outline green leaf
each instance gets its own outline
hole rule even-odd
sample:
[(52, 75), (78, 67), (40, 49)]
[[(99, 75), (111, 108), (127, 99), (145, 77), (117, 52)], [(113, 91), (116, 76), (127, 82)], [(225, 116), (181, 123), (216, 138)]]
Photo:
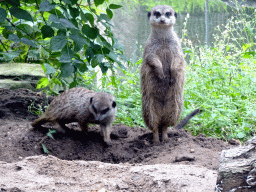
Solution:
[(39, 11), (47, 11), (48, 12), (52, 10), (53, 9), (55, 9), (55, 5), (53, 4), (51, 4), (46, 0), (41, 2), (39, 8), (40, 6)]
[(50, 25), (53, 27), (59, 29), (66, 29), (64, 26), (59, 23), (54, 23), (54, 22)]
[(113, 52), (110, 52), (107, 56), (116, 62), (120, 62), (118, 59), (118, 55)]
[[(49, 13), (54, 15), (58, 17), (59, 18), (64, 18), (64, 16), (60, 10), (55, 8), (56, 9), (54, 9), (50, 11), (49, 12)], [(48, 20), (49, 20), (49, 19), (48, 18)]]
[(52, 134), (56, 133), (56, 130), (52, 130), (50, 129), (47, 134), (47, 136), (48, 136), (54, 140), (54, 138)]
[(78, 83), (75, 79), (73, 82), (69, 84), (69, 89), (76, 87), (77, 87)]
[(74, 55), (72, 51), (69, 47), (65, 46), (67, 47), (63, 47), (65, 48), (61, 51), (61, 57), (60, 55), (59, 61), (62, 63), (71, 63), (71, 61)]
[(253, 111), (252, 114), (255, 118), (256, 116), (256, 111)]
[(103, 74), (105, 74), (108, 70), (108, 68), (105, 64), (107, 63), (100, 63), (99, 65)]
[(20, 55), (22, 51), (20, 50), (16, 51), (13, 51), (9, 53), (1, 53), (3, 54), (6, 61), (8, 61), (12, 60)]
[(78, 1), (79, 0), (70, 0), (72, 5), (76, 4)]
[(23, 37), (21, 39), (22, 44), (23, 43), (29, 45), (33, 47), (37, 47), (37, 46), (33, 41)]
[(69, 35), (69, 38), (76, 42), (77, 43), (81, 45), (88, 44), (87, 40), (85, 39), (81, 33), (76, 33), (78, 34), (73, 34)]
[(45, 67), (45, 72), (47, 75), (55, 73), (55, 71), (56, 71), (54, 67), (53, 67), (47, 63), (43, 64), (44, 69)]
[(91, 61), (91, 66), (94, 68), (99, 64), (97, 58), (95, 57), (93, 57)]
[(60, 18), (62, 19), (59, 19), (60, 22), (64, 27), (77, 29), (75, 25), (73, 23), (66, 19)]
[(32, 16), (26, 11), (17, 7), (11, 7), (10, 10), (11, 15), (12, 15), (19, 19), (23, 19), (28, 21), (32, 21), (33, 22)]
[(72, 60), (72, 62), (73, 62), (75, 67), (82, 73), (83, 73), (88, 70), (87, 65), (81, 61), (76, 59)]
[(252, 52), (247, 52), (243, 53), (243, 58), (249, 58), (247, 59), (251, 58), (251, 57), (256, 55), (256, 52), (254, 51), (250, 51)]
[(101, 15), (97, 18), (100, 20), (110, 21), (111, 20), (108, 16), (107, 14), (99, 14)]
[(98, 34), (98, 30), (96, 28), (92, 28), (87, 24), (85, 24), (84, 26), (83, 24), (82, 31), (87, 37), (91, 39), (95, 39), (96, 38)]
[(86, 50), (86, 54), (85, 54), (89, 62), (93, 57), (94, 55), (94, 53), (91, 48), (87, 48)]
[(18, 29), (22, 31), (27, 34), (29, 34), (33, 33), (33, 29), (30, 25), (26, 24), (21, 24), (17, 26), (17, 30)]
[(0, 8), (0, 22), (4, 22), (6, 18), (7, 15), (5, 10), (2, 8)]
[(50, 154), (48, 153), (51, 153), (49, 151), (43, 143), (42, 145), (43, 149), (44, 153)]
[(15, 7), (21, 6), (20, 5), (20, 1), (18, 0), (6, 0), (7, 3)]
[(62, 35), (56, 35), (58, 36), (54, 36), (51, 40), (50, 43), (50, 47), (52, 51), (58, 51), (64, 48), (67, 42), (66, 36)]
[(51, 14), (48, 19), (49, 22), (60, 23), (59, 19), (56, 15), (52, 14)]
[(103, 54), (99, 54), (96, 56), (99, 63), (101, 63), (103, 61), (104, 57), (104, 55)]
[(53, 31), (52, 27), (45, 25), (41, 28), (41, 31), (43, 38), (44, 39), (48, 37), (53, 37), (54, 35), (54, 29)]
[(104, 37), (100, 35), (100, 39), (101, 41), (99, 43), (104, 46), (110, 50), (112, 50), (112, 47), (110, 43), (108, 43), (108, 42)]
[(109, 7), (109, 9), (117, 9), (123, 7), (120, 5), (114, 4), (110, 4)]
[(72, 17), (75, 18), (79, 16), (79, 10), (77, 8), (69, 7), (69, 10)]
[(94, 0), (95, 5), (96, 7), (104, 3), (105, 0)]
[(75, 42), (75, 46), (74, 51), (78, 52), (79, 51), (82, 49), (85, 44), (89, 44), (82, 34), (80, 33), (76, 33), (78, 34), (72, 34), (68, 37), (71, 39)]
[(42, 78), (38, 81), (37, 86), (36, 88), (39, 89), (47, 87), (49, 83), (49, 79), (47, 78)]
[(87, 13), (86, 12), (85, 17), (87, 20), (85, 20), (86, 23), (88, 20), (91, 25), (92, 26), (94, 26), (94, 18), (92, 14), (91, 13)]
[(7, 27), (5, 27), (2, 32), (3, 37), (7, 39), (8, 39), (9, 35), (14, 33), (10, 30), (9, 31)]
[(74, 66), (70, 63), (65, 63), (67, 64), (63, 64), (60, 69), (61, 71), (60, 77), (70, 77), (74, 71)]
[(107, 14), (110, 19), (112, 19), (113, 15), (113, 12), (108, 8), (107, 7), (106, 12)]
[(20, 42), (20, 41), (19, 37), (15, 34), (10, 34), (8, 38), (10, 40), (16, 42)]
[(240, 139), (247, 137), (245, 136), (247, 135), (242, 132), (240, 132), (235, 136)]
[(66, 4), (71, 5), (71, 1), (69, 0), (63, 0)]

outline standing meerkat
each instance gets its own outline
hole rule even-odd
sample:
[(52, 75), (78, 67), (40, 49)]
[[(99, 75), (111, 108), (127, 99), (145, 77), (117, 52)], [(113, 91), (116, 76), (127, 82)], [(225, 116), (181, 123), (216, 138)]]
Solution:
[(59, 126), (65, 130), (69, 129), (64, 125), (72, 122), (79, 122), (80, 128), (84, 131), (88, 131), (88, 123), (100, 124), (101, 129), (101, 133), (104, 139), (104, 142), (109, 143), (110, 141), (111, 124), (114, 119), (116, 111), (116, 102), (114, 96), (110, 94), (102, 92), (95, 92), (91, 90), (84, 88), (73, 88), (64, 92), (55, 98), (50, 104), (46, 112), (33, 122), (32, 125), (34, 127), (38, 127), (47, 122), (51, 122), (59, 124)]
[[(180, 117), (181, 111), (183, 104), (183, 90), (185, 67), (185, 62), (179, 38), (175, 32), (173, 26), (177, 18), (177, 14), (171, 6), (163, 5), (157, 5), (148, 12), (148, 17), (152, 30), (145, 47), (143, 56), (143, 60), (141, 68), (141, 80), (142, 102), (142, 107), (144, 120), (149, 129), (153, 131), (153, 139), (154, 143), (159, 143), (159, 131), (162, 132), (162, 140), (164, 141), (168, 140), (167, 129), (170, 126), (174, 126)], [(200, 110), (194, 112), (195, 114), (191, 114), (185, 119), (187, 121)]]

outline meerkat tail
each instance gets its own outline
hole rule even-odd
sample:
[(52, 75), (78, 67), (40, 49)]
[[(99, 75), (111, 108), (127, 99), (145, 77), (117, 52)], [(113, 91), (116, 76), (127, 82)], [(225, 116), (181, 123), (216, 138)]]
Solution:
[(182, 120), (173, 128), (178, 129), (180, 129), (184, 127), (189, 121), (190, 119), (198, 113), (200, 112), (200, 109), (199, 108), (195, 110)]
[(46, 117), (42, 116), (32, 122), (31, 125), (34, 127), (38, 127), (47, 122), (49, 122), (44, 118)]

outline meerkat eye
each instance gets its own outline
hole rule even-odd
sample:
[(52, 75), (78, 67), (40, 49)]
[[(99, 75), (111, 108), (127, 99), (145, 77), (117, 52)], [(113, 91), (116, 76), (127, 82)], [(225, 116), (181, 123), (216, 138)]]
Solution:
[(101, 114), (106, 114), (109, 110), (109, 108), (107, 108), (103, 110), (102, 109)]
[(95, 113), (97, 113), (97, 110), (94, 105), (92, 107)]
[(154, 14), (155, 17), (157, 18), (161, 17), (161, 13), (157, 11), (155, 11)]
[(166, 12), (166, 14), (165, 14), (168, 19), (171, 15), (172, 17), (172, 13), (170, 12)]
[(112, 106), (114, 109), (116, 107), (116, 103), (117, 102), (113, 101)]
[(151, 17), (151, 13), (149, 11), (147, 17), (148, 15), (148, 19)]

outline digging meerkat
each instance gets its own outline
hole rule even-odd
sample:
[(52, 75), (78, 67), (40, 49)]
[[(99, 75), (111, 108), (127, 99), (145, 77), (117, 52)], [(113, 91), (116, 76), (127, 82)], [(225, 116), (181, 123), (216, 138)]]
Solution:
[(80, 127), (83, 131), (87, 131), (89, 123), (100, 124), (101, 130), (104, 140), (104, 142), (109, 143), (110, 141), (111, 124), (114, 119), (116, 111), (116, 102), (114, 96), (110, 94), (103, 92), (95, 92), (91, 90), (84, 88), (73, 88), (64, 92), (55, 98), (50, 104), (46, 112), (33, 122), (32, 125), (34, 127), (38, 127), (47, 122), (51, 122), (59, 124), (59, 126), (65, 130), (69, 129), (64, 125), (72, 122), (79, 122)]

